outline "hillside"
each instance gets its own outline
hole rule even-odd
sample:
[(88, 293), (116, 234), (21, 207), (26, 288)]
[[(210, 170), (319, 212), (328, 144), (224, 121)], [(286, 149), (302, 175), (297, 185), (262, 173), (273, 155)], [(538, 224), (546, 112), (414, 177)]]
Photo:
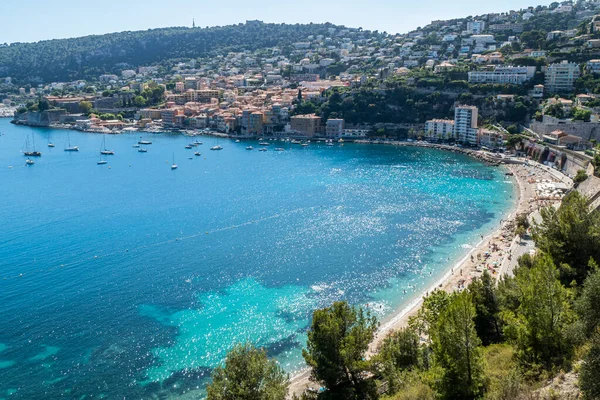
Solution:
[(146, 31), (124, 32), (76, 38), (44, 41), (33, 43), (16, 43), (0, 48), (0, 76), (9, 76), (15, 79), (34, 82), (69, 81), (94, 77), (104, 73), (116, 72), (128, 67), (148, 65), (170, 59), (202, 57), (208, 57), (233, 51), (253, 51), (264, 48), (289, 46), (311, 35), (328, 34), (328, 28), (340, 28), (330, 24), (308, 24), (304, 25), (268, 24), (256, 21), (231, 26), (204, 28), (190, 28), (180, 27), (156, 29)]

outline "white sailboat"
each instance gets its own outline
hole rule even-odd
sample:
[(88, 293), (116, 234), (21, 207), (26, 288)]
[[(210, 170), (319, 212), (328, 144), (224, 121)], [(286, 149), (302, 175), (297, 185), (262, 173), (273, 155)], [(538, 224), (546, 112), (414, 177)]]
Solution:
[(72, 152), (79, 151), (79, 147), (77, 146), (72, 146), (70, 140), (70, 135), (67, 131), (67, 145), (64, 149), (64, 151)]
[(174, 154), (173, 152), (173, 164), (171, 166), (171, 170), (174, 170), (178, 168), (178, 165), (175, 163)]
[(103, 133), (102, 149), (101, 147), (100, 154), (105, 155), (114, 155), (114, 151), (112, 150), (108, 150), (106, 147), (105, 133), (104, 135)]

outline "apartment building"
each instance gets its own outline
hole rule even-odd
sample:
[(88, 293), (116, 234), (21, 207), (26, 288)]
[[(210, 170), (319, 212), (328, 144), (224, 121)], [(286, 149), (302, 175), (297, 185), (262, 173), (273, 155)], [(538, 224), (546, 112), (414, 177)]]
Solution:
[(467, 31), (472, 34), (481, 34), (485, 29), (486, 23), (483, 21), (471, 21), (467, 22)]
[(425, 122), (425, 137), (430, 140), (445, 140), (449, 139), (454, 138), (454, 121), (446, 119), (434, 119)]
[(455, 107), (454, 130), (455, 138), (460, 142), (471, 145), (477, 145), (479, 131), (477, 127), (478, 119), (478, 109), (474, 106), (467, 106), (464, 105)]
[(600, 60), (598, 59), (592, 59), (594, 60), (589, 60), (586, 64), (586, 68), (589, 72), (594, 73), (600, 73)]
[(468, 82), (473, 83), (508, 84), (521, 84), (533, 78), (535, 74), (536, 67), (532, 66), (498, 66), (492, 71), (470, 71), (468, 74)]
[(304, 115), (297, 115), (290, 118), (291, 130), (302, 136), (311, 137), (315, 136), (315, 134), (319, 132), (320, 126), (321, 118), (313, 114), (308, 114)]
[(579, 65), (575, 63), (570, 63), (565, 60), (560, 63), (555, 63), (548, 66), (545, 78), (545, 90), (550, 93), (571, 92), (574, 90), (574, 81), (579, 78), (580, 74)]
[(326, 136), (330, 138), (338, 138), (343, 136), (344, 130), (344, 119), (328, 119), (326, 123)]

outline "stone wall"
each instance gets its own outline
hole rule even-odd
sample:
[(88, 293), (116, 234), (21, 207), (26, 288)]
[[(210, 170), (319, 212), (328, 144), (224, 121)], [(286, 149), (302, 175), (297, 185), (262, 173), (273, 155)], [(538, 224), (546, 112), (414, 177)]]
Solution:
[(579, 137), (588, 141), (592, 139), (596, 139), (600, 142), (600, 123), (584, 122), (552, 123), (535, 122), (530, 124), (530, 129), (539, 134), (547, 134), (556, 130), (560, 130), (568, 134)]

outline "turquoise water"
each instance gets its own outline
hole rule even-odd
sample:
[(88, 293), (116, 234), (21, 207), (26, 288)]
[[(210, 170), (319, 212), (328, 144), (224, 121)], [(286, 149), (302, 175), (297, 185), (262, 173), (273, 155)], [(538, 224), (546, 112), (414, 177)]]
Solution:
[[(71, 143), (82, 148), (78, 153), (63, 152), (67, 131), (16, 127), (0, 119), (0, 223), (0, 399), (95, 398), (170, 398), (201, 394), (210, 372), (235, 342), (250, 341), (265, 347), (290, 373), (303, 366), (300, 353), (312, 310), (342, 299), (371, 307), (383, 320), (440, 276), (512, 208), (513, 184), (504, 180), (503, 171), (486, 166), (465, 156), (429, 149), (344, 144), (331, 147), (313, 144), (305, 148), (288, 144), (272, 145), (268, 152), (245, 151), (246, 144), (204, 137), (200, 158), (184, 147), (190, 140), (177, 134), (145, 135), (152, 143), (144, 155), (132, 147), (140, 134), (107, 136), (107, 146), (116, 152), (105, 165), (98, 165), (101, 136), (70, 131)], [(26, 166), (20, 152), (29, 134), (43, 154), (33, 166)], [(219, 141), (223, 151), (207, 150)], [(285, 153), (272, 151), (277, 146), (286, 147)], [(170, 170), (174, 157), (179, 169)], [(57, 147), (46, 148), (49, 138)]]

